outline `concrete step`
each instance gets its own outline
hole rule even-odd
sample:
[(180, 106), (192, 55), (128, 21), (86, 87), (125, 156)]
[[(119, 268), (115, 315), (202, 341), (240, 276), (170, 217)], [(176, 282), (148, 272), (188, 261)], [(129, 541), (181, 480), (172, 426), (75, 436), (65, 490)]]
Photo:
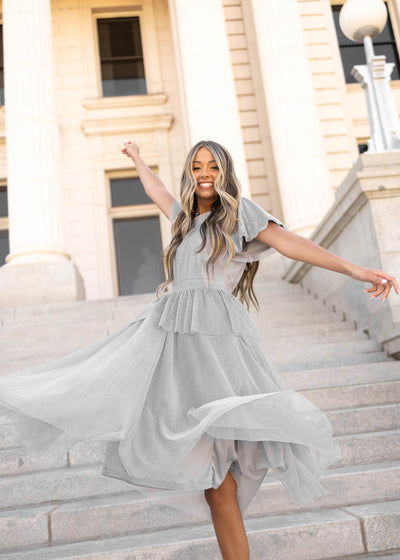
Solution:
[[(265, 553), (277, 560), (286, 560), (291, 557), (300, 560), (319, 560), (336, 556), (348, 556), (366, 552), (360, 527), (360, 520), (355, 514), (335, 509), (328, 509), (315, 512), (303, 512), (299, 514), (290, 514), (247, 520), (245, 523), (253, 560), (265, 560)], [(29, 560), (76, 560), (85, 558), (92, 560), (151, 560), (187, 558), (193, 560), (207, 559), (212, 560), (221, 559), (212, 525), (205, 526), (172, 528), (152, 533), (122, 536), (118, 538), (99, 539), (76, 543), (37, 548), (29, 551)], [(0, 555), (0, 559), (15, 560), (28, 560), (26, 554), (22, 551), (14, 553), (10, 552)], [(383, 511), (376, 519), (386, 528), (390, 523), (387, 515)]]
[(365, 433), (379, 431), (391, 430), (400, 428), (400, 404), (395, 404), (391, 405), (372, 406), (333, 411), (328, 412), (327, 415), (332, 425), (333, 435), (348, 435), (354, 433)]
[(341, 312), (337, 312), (320, 301), (304, 296), (293, 298), (288, 298), (285, 296), (281, 298), (274, 298), (267, 294), (259, 298), (259, 309), (251, 307), (249, 311), (254, 320), (258, 319), (262, 320), (264, 318), (268, 321), (269, 318), (274, 318), (285, 317), (290, 325), (290, 318), (295, 316), (308, 315), (318, 313), (322, 313), (327, 317), (333, 317), (337, 316), (343, 319), (346, 316)]
[[(299, 326), (317, 324), (326, 324), (330, 322), (336, 322), (342, 324), (348, 324), (341, 313), (333, 313), (326, 310), (319, 310), (312, 313), (300, 315), (285, 315), (279, 314), (267, 317), (264, 322), (264, 326), (261, 325), (261, 330), (267, 328), (270, 330), (281, 327), (286, 328), (289, 322), (291, 326)], [(253, 320), (257, 319), (251, 313)]]
[[(57, 502), (13, 509), (9, 508), (0, 512), (0, 534), (7, 535), (7, 540), (3, 547), (19, 547), (46, 542), (46, 526), (51, 525), (51, 543), (70, 542), (99, 537), (110, 537), (130, 532), (135, 533), (160, 530), (179, 525), (180, 527), (198, 523), (197, 519), (156, 499), (151, 500), (143, 499), (140, 495), (131, 492), (69, 501), (65, 503)], [(275, 477), (267, 477), (246, 513), (246, 519), (256, 517), (308, 510), (318, 508), (365, 504), (365, 489), (368, 488), (368, 500), (372, 502), (400, 498), (400, 463), (389, 463), (328, 471), (321, 481), (330, 494), (311, 505), (300, 504), (291, 500), (282, 484)]]
[(0, 492), (2, 508), (10, 508), (21, 507), (25, 505), (36, 505), (48, 502), (57, 502), (96, 497), (104, 495), (132, 493), (132, 486), (125, 482), (101, 475), (102, 465), (98, 464), (90, 466), (44, 470), (36, 472), (30, 472), (17, 476), (0, 476)]
[(339, 356), (351, 356), (382, 351), (382, 347), (380, 343), (375, 340), (366, 340), (343, 342), (322, 343), (311, 345), (292, 345), (289, 340), (285, 345), (277, 347), (273, 340), (267, 339), (262, 341), (261, 346), (271, 360), (278, 364), (288, 363), (300, 360), (310, 360)]
[(347, 507), (343, 510), (360, 519), (365, 540), (366, 548), (368, 552), (375, 552), (384, 551), (400, 547), (400, 501), (376, 503)]
[(396, 461), (400, 459), (400, 429), (395, 430), (340, 436), (335, 438), (340, 447), (342, 454), (342, 459), (337, 465), (348, 465), (365, 464), (377, 462)]
[(287, 386), (292, 389), (299, 391), (307, 389), (312, 389), (343, 386), (360, 384), (400, 380), (400, 361), (393, 360), (381, 362), (353, 365), (331, 368), (322, 368), (313, 370), (297, 371), (290, 371), (282, 374), (282, 378)]
[(400, 390), (400, 382), (399, 380), (377, 383), (370, 383), (333, 387), (313, 389), (302, 391), (302, 394), (317, 406), (325, 411), (385, 404), (396, 404), (399, 402)]
[(369, 340), (367, 335), (363, 332), (355, 330), (338, 330), (325, 333), (314, 333), (294, 332), (293, 328), (291, 334), (282, 333), (282, 329), (278, 330), (274, 330), (269, 332), (267, 336), (268, 346), (276, 348), (286, 347), (299, 347), (312, 346), (322, 344), (345, 343), (363, 341)]
[[(296, 325), (288, 324), (284, 326), (279, 326), (272, 321), (273, 329), (271, 326), (271, 320), (261, 319), (257, 317), (253, 317), (259, 330), (270, 336), (277, 337), (287, 337), (287, 338), (305, 335), (315, 335), (324, 336), (336, 332), (347, 333), (354, 332), (358, 332), (355, 328), (354, 324), (348, 321), (344, 321), (322, 322), (315, 324), (305, 324), (300, 323)], [(264, 331), (264, 329), (268, 329), (268, 331)]]
[(44, 304), (36, 306), (27, 306), (15, 308), (4, 308), (0, 310), (0, 326), (6, 326), (19, 324), (23, 325), (31, 322), (37, 325), (42, 323), (59, 322), (63, 317), (69, 322), (77, 320), (80, 321), (101, 316), (106, 317), (107, 315), (113, 317), (123, 310), (130, 310), (140, 309), (150, 301), (154, 300), (154, 293), (132, 296), (128, 296), (116, 298), (99, 300), (88, 300), (50, 304)]
[(281, 374), (288, 372), (319, 369), (324, 367), (329, 368), (336, 368), (360, 364), (376, 363), (380, 361), (385, 362), (389, 359), (384, 351), (379, 352), (375, 351), (362, 354), (346, 355), (335, 355), (331, 354), (318, 358), (301, 359), (294, 361), (283, 362), (283, 363), (276, 362), (277, 369)]

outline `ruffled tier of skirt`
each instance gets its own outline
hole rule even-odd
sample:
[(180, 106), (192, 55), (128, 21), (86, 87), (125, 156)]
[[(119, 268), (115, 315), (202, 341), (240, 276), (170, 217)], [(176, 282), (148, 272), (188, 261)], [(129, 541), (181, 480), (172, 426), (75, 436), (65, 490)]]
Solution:
[(205, 287), (203, 279), (193, 279), (184, 282), (182, 287), (176, 281), (173, 293), (163, 295), (147, 304), (140, 314), (136, 316), (135, 321), (140, 321), (145, 318), (151, 317), (156, 320), (155, 325), (165, 331), (183, 334), (201, 333), (211, 335), (233, 334), (260, 340), (261, 336), (254, 322), (238, 299), (228, 292), (222, 281), (214, 282), (211, 287)]

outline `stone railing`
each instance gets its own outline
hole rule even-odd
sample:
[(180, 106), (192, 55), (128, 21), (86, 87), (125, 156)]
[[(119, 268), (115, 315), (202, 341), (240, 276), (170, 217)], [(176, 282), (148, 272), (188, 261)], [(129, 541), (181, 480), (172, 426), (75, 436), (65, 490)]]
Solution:
[[(336, 200), (310, 238), (318, 244), (348, 260), (359, 265), (382, 269), (394, 276), (400, 281), (400, 150), (382, 153), (366, 153), (360, 156), (336, 193)], [(389, 355), (400, 360), (400, 296), (392, 292), (384, 303), (378, 298), (371, 300), (364, 290), (370, 284), (360, 284), (347, 276), (297, 262), (292, 262), (284, 273), (284, 278), (291, 283), (299, 283), (338, 310), (345, 312), (346, 317), (357, 322), (357, 326), (362, 330), (367, 330), (381, 342)]]

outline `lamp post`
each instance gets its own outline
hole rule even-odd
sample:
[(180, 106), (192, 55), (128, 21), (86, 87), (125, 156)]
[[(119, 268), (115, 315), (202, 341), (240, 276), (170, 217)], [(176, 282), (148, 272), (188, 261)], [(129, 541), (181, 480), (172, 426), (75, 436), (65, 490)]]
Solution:
[(370, 152), (379, 152), (393, 150), (400, 150), (400, 121), (390, 86), (390, 79), (395, 63), (386, 63), (386, 57), (375, 55), (372, 41), (383, 29), (386, 23), (387, 15), (386, 7), (383, 0), (347, 0), (341, 9), (339, 21), (343, 33), (351, 40), (358, 42), (363, 42), (366, 55), (366, 65), (358, 65), (354, 66), (351, 73), (366, 91), (371, 137), (368, 143)]

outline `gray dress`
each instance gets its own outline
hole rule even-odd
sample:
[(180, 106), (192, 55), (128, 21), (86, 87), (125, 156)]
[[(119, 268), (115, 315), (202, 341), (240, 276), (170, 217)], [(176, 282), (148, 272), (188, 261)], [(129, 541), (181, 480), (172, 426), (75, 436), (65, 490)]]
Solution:
[[(239, 504), (243, 514), (270, 468), (280, 479), (295, 500), (308, 501), (327, 493), (318, 481), (324, 468), (340, 459), (339, 449), (332, 439), (331, 426), (325, 415), (302, 395), (284, 387), (279, 375), (259, 346), (260, 333), (245, 308), (232, 294), (247, 262), (261, 259), (270, 250), (268, 246), (254, 239), (258, 232), (266, 228), (271, 220), (284, 227), (282, 223), (248, 198), (242, 197), (239, 203), (239, 229), (232, 237), (236, 250), (233, 260), (224, 268), (225, 257), (215, 268), (214, 277), (209, 280), (202, 267), (210, 248), (209, 237), (203, 252), (196, 252), (201, 243), (200, 227), (210, 212), (195, 217), (193, 229), (186, 235), (175, 256), (173, 289), (150, 302), (128, 325), (109, 336), (56, 361), (0, 377), (0, 412), (11, 414), (20, 430), (26, 447), (33, 453), (49, 448), (60, 454), (80, 440), (107, 442), (102, 474), (129, 482), (133, 488), (147, 494), (158, 495), (204, 519), (211, 519), (203, 489), (219, 487), (229, 470), (237, 482)], [(181, 209), (180, 202), (174, 201), (169, 220), (174, 221)]]

